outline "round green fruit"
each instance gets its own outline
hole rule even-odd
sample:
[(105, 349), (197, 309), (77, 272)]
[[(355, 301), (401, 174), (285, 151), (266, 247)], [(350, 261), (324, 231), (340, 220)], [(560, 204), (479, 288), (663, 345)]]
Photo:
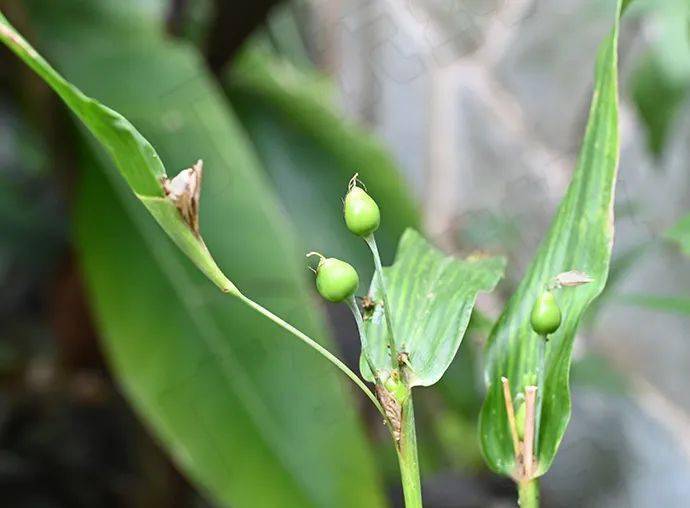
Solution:
[(355, 269), (349, 264), (335, 258), (324, 258), (319, 264), (316, 273), (316, 285), (319, 292), (324, 298), (332, 302), (341, 302), (354, 294), (358, 287), (359, 281), (358, 275)]
[(355, 186), (350, 189), (345, 198), (344, 207), (344, 214), (347, 227), (353, 233), (359, 236), (367, 236), (376, 231), (380, 224), (380, 211), (378, 206), (374, 200), (361, 188)]
[(560, 326), (562, 317), (560, 309), (551, 291), (544, 291), (536, 300), (532, 309), (530, 320), (533, 330), (540, 335), (545, 336), (554, 333)]

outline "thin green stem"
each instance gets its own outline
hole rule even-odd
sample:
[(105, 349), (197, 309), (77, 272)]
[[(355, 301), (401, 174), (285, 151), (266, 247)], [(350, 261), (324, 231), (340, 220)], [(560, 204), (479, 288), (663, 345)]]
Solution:
[(539, 508), (539, 489), (538, 480), (535, 478), (530, 480), (525, 480), (518, 483), (518, 496), (520, 508)]
[(402, 416), (401, 437), (396, 447), (401, 475), (404, 499), (406, 508), (422, 508), (422, 503), (421, 484), (417, 449), (416, 432), (412, 397), (410, 394), (402, 406)]
[(380, 382), (377, 371), (369, 355), (368, 346), (368, 341), (364, 326), (363, 318), (353, 295), (346, 300), (346, 302), (352, 313), (356, 322), (361, 341), (362, 353), (372, 374), (378, 383)]
[(340, 360), (330, 352), (314, 340), (264, 307), (243, 294), (238, 292), (237, 298), (254, 310), (266, 317), (310, 346), (333, 364), (349, 377), (365, 394), (369, 398), (380, 413), (385, 417), (385, 413), (380, 403), (374, 394), (362, 380)]
[(390, 350), (392, 366), (394, 370), (398, 370), (398, 355), (394, 335), (393, 317), (391, 311), (388, 298), (386, 286), (384, 278), (382, 265), (374, 234), (372, 233), (364, 238), (372, 253), (374, 259), (375, 269), (379, 279), (384, 308), (384, 313), (388, 330), (388, 343)]

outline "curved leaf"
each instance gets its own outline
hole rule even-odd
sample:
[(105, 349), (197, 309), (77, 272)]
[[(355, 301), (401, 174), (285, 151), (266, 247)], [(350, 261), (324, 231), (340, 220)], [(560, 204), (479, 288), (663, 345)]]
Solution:
[[(446, 255), (434, 248), (415, 231), (409, 228), (401, 238), (394, 264), (384, 270), (395, 330), (396, 347), (399, 353), (407, 353), (412, 376), (410, 386), (430, 386), (438, 381), (451, 363), (459, 347), (470, 319), (477, 293), (492, 291), (502, 276), (506, 260), (499, 257), (488, 258), (472, 257), (462, 260)], [(373, 364), (376, 369), (385, 373), (390, 372), (391, 364), (383, 306), (379, 304), (365, 324), (369, 343), (368, 351)], [(376, 276), (370, 290), (370, 297), (378, 303), (382, 300)], [(374, 378), (363, 357), (360, 362), (360, 368), (365, 378), (374, 382)]]
[(572, 345), (580, 319), (588, 305), (602, 290), (606, 282), (613, 239), (613, 201), (619, 153), (617, 72), (617, 45), (621, 4), (619, 0), (613, 31), (600, 48), (597, 59), (594, 90), (588, 123), (578, 162), (569, 187), (549, 230), (524, 278), (491, 333), (486, 349), (486, 377), (488, 391), (480, 416), (480, 435), (483, 452), (490, 468), (505, 475), (514, 474), (516, 465), (500, 380), (503, 375), (509, 379), (514, 397), (535, 382), (529, 378), (537, 373), (539, 336), (531, 330), (529, 317), (534, 301), (548, 283), (559, 273), (574, 270), (582, 271), (594, 279), (590, 284), (559, 290), (557, 299), (563, 313), (563, 321), (558, 331), (551, 336), (546, 349), (545, 376), (541, 420), (538, 425), (536, 454), (538, 462), (537, 476), (549, 469), (566, 428), (570, 415), (569, 375)]
[(107, 151), (133, 192), (138, 196), (160, 225), (179, 247), (213, 283), (225, 292), (236, 291), (235, 287), (220, 270), (202, 241), (194, 233), (183, 219), (172, 201), (166, 198), (162, 182), (166, 177), (165, 168), (154, 148), (125, 117), (83, 93), (67, 81), (47, 63), (23, 37), (14, 29), (0, 12), (0, 39), (11, 49), (51, 87)]
[[(349, 393), (332, 367), (271, 323), (233, 299), (215, 290), (182, 258), (113, 171), (105, 171), (86, 160), (75, 215), (79, 253), (109, 362), (133, 405), (187, 474), (220, 504), (236, 506), (382, 506), (382, 493)], [(220, 262), (248, 294), (309, 333), (324, 338), (324, 324), (311, 305), (303, 259), (290, 228), (269, 189), (243, 131), (193, 49), (166, 41), (159, 32), (143, 46), (136, 31), (121, 39), (117, 30), (137, 28), (138, 9), (126, 17), (111, 17), (111, 9), (121, 8), (122, 2), (87, 2), (62, 0), (59, 5), (29, 2), (36, 31), (61, 69), (84, 90), (113, 105), (137, 123), (165, 160), (176, 165), (188, 164), (190, 146), (206, 161), (201, 220), (207, 241)]]

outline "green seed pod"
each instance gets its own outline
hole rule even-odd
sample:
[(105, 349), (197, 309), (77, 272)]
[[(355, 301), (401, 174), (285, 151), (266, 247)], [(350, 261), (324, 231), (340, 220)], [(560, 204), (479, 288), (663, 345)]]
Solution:
[(356, 186), (352, 186), (345, 197), (344, 208), (344, 213), (346, 224), (349, 230), (356, 235), (364, 237), (369, 235), (377, 230), (380, 224), (380, 213), (379, 208), (375, 201), (361, 188)]
[(561, 323), (561, 312), (553, 294), (551, 291), (544, 291), (536, 300), (532, 309), (530, 320), (533, 330), (540, 335), (545, 336), (554, 333), (559, 327)]
[(521, 441), (524, 440), (525, 423), (526, 415), (526, 403), (522, 400), (518, 405), (515, 415), (516, 427), (518, 437)]
[(319, 292), (324, 298), (332, 302), (341, 302), (354, 294), (358, 287), (359, 281), (358, 275), (355, 269), (349, 264), (335, 258), (324, 258), (322, 256), (316, 271), (316, 285)]

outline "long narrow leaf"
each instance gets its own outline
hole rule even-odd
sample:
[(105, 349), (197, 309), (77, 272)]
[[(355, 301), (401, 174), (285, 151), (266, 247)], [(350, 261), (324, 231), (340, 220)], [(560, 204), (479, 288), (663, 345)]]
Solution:
[(524, 278), (491, 333), (486, 350), (486, 377), (488, 392), (480, 416), (480, 437), (485, 458), (493, 470), (508, 475), (515, 474), (516, 465), (500, 378), (505, 375), (510, 381), (514, 397), (535, 381), (529, 379), (537, 370), (539, 336), (531, 330), (529, 317), (533, 302), (553, 277), (562, 272), (573, 270), (585, 272), (594, 279), (592, 283), (559, 291), (557, 298), (563, 312), (563, 322), (557, 332), (551, 336), (547, 350), (542, 412), (537, 441), (538, 475), (549, 469), (566, 428), (570, 415), (569, 372), (572, 347), (579, 321), (588, 305), (602, 290), (606, 282), (613, 239), (613, 201), (619, 153), (617, 69), (617, 46), (621, 5), (619, 0), (613, 31), (600, 48), (596, 64), (594, 92), (587, 127), (578, 162), (569, 187), (549, 230)]

